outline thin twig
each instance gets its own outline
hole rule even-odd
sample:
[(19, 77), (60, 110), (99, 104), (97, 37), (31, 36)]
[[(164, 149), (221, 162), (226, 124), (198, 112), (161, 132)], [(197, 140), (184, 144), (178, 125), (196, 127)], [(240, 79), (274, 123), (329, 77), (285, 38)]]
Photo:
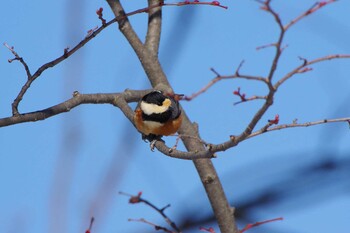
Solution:
[(290, 124), (283, 124), (272, 127), (264, 127), (257, 131), (252, 133), (247, 139), (250, 138), (260, 135), (264, 133), (278, 130), (290, 128), (296, 128), (313, 126), (322, 124), (333, 123), (338, 123), (343, 122), (348, 123), (348, 124), (350, 128), (350, 117), (346, 118), (343, 118), (327, 119), (309, 122), (301, 123), (294, 122)]
[(308, 68), (308, 66), (322, 62), (330, 60), (339, 59), (348, 59), (350, 58), (350, 54), (332, 54), (334, 55), (329, 55), (322, 57), (314, 59), (310, 61), (304, 58), (299, 58), (302, 60), (302, 64), (298, 66), (291, 71), (279, 80), (278, 80), (274, 86), (275, 89), (277, 89), (290, 78), (297, 74), (304, 73), (311, 70), (311, 68)]
[(265, 96), (259, 96), (253, 95), (255, 96), (252, 96), (248, 98), (246, 98), (243, 100), (235, 102), (234, 105), (236, 105), (247, 102), (255, 100), (265, 100), (268, 98)]
[(209, 69), (216, 75), (216, 77), (212, 79), (209, 83), (198, 91), (189, 96), (184, 96), (183, 99), (184, 100), (190, 101), (207, 91), (210, 88), (216, 83), (222, 80), (233, 79), (244, 79), (249, 80), (258, 81), (262, 82), (267, 83), (267, 80), (263, 77), (257, 76), (243, 75), (239, 72), (243, 64), (243, 62), (241, 62), (236, 70), (235, 74), (233, 75), (222, 75), (213, 68)]
[[(262, 5), (261, 9), (271, 14), (274, 18), (280, 30), (278, 38), (276, 42), (271, 44), (276, 48), (275, 54), (270, 67), (269, 73), (267, 77), (267, 85), (269, 89), (269, 93), (266, 96), (266, 101), (253, 117), (248, 125), (245, 129), (236, 139), (238, 142), (243, 140), (251, 134), (255, 127), (262, 117), (270, 107), (273, 103), (274, 96), (278, 86), (286, 80), (295, 74), (309, 71), (309, 69), (300, 69), (305, 67), (305, 63), (298, 69), (296, 69), (280, 80), (279, 80), (275, 86), (271, 83), (274, 76), (276, 70), (283, 50), (282, 45), (286, 31), (291, 27), (289, 26), (285, 28), (282, 23), (281, 19), (278, 13), (274, 11), (274, 10), (271, 6), (271, 0), (267, 0), (265, 1), (257, 1)], [(321, 8), (324, 4), (320, 4), (315, 7), (317, 8), (312, 8), (312, 10), (308, 10), (309, 14), (314, 13), (317, 9)], [(236, 144), (231, 142), (228, 144)], [(326, 2), (327, 5), (330, 2)], [(300, 20), (296, 20), (296, 22)]]
[(27, 75), (27, 79), (29, 79), (31, 76), (30, 70), (27, 64), (22, 57), (20, 57), (16, 51), (15, 51), (13, 46), (9, 46), (6, 42), (4, 43), (3, 43), (5, 47), (7, 47), (15, 57), (16, 58), (10, 59), (7, 61), (10, 63), (14, 61), (14, 60), (18, 60), (23, 65)]
[[(28, 78), (26, 82), (22, 87), (21, 90), (17, 96), (12, 104), (12, 112), (13, 116), (15, 116), (19, 115), (18, 106), (22, 99), (25, 94), (30, 87), (33, 82), (46, 70), (57, 65), (69, 57), (81, 48), (104, 29), (109, 26), (115, 22), (115, 19), (114, 19), (103, 25), (99, 28), (91, 32), (89, 32), (87, 36), (75, 46), (70, 50), (69, 49), (65, 49), (62, 55), (59, 57), (45, 64), (38, 68), (36, 72), (32, 75), (30, 74), (28, 66), (26, 66), (25, 65)], [(23, 59), (22, 59), (18, 61), (23, 61)]]
[[(271, 1), (266, 1), (264, 2), (260, 2), (264, 5), (260, 8), (271, 14), (274, 18), (276, 22), (279, 27), (280, 31), (279, 36), (277, 41), (278, 42), (272, 43), (276, 49), (275, 55), (272, 62), (269, 73), (267, 77), (270, 82), (273, 78), (278, 65), (279, 59), (281, 55), (282, 51), (281, 46), (282, 48), (282, 44), (284, 37), (286, 31), (285, 31), (280, 17), (278, 13), (273, 10), (270, 4)], [(268, 84), (270, 91), (272, 91), (272, 86), (270, 83)]]
[(302, 19), (308, 16), (318, 10), (327, 5), (331, 3), (333, 3), (337, 0), (327, 0), (329, 1), (325, 1), (317, 2), (310, 8), (294, 19), (289, 22), (289, 23), (284, 26), (284, 30), (286, 31), (292, 26)]
[(228, 9), (228, 7), (226, 6), (221, 5), (218, 1), (205, 2), (193, 1), (189, 2), (191, 1), (182, 1), (184, 2), (172, 3), (165, 3), (162, 5), (167, 6), (177, 6), (194, 5), (205, 5), (221, 7), (221, 8)]

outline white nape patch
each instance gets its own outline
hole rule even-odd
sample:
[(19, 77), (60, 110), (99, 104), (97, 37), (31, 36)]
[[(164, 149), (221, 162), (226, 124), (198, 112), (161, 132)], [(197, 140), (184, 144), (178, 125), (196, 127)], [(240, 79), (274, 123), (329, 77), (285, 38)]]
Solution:
[(164, 105), (160, 106), (159, 106), (155, 104), (147, 103), (143, 101), (142, 101), (140, 105), (141, 110), (146, 114), (148, 115), (155, 114), (163, 113), (168, 110), (169, 106)]

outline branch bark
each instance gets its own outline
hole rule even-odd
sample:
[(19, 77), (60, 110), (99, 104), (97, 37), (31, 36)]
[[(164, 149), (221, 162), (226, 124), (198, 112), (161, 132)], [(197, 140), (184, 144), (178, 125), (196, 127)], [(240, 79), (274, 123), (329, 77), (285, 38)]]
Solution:
[[(157, 43), (160, 31), (161, 13), (161, 8), (156, 8), (156, 9), (149, 11), (149, 19), (151, 16), (151, 20), (149, 23), (148, 33), (149, 33), (153, 32), (157, 33), (151, 37), (149, 34), (146, 40), (148, 46), (154, 45), (156, 48), (151, 49), (151, 53), (149, 53), (149, 48), (145, 49), (144, 45), (140, 45), (140, 41), (139, 38), (135, 38), (131, 28), (128, 21), (126, 21), (119, 27), (121, 31), (128, 40), (138, 57), (151, 83), (152, 87), (169, 93), (173, 93), (172, 88), (162, 69), (157, 56), (155, 54), (158, 49)], [(238, 233), (238, 231), (232, 211), (222, 187), (220, 180), (210, 159), (198, 159), (193, 161), (207, 194), (222, 233)], [(179, 131), (179, 133), (197, 137), (199, 138), (196, 128), (191, 122), (183, 110), (183, 121), (182, 126)], [(205, 151), (205, 149), (201, 143), (191, 138), (184, 138), (183, 141), (186, 148), (189, 152)], [(107, 0), (114, 14), (117, 17), (124, 12), (119, 1)], [(148, 4), (153, 4), (160, 3), (162, 0), (150, 0)], [(154, 10), (159, 12), (154, 15)]]
[[(241, 64), (234, 75), (228, 76), (222, 76), (212, 69), (216, 76), (209, 84), (198, 92), (187, 98), (190, 100), (203, 93), (219, 80), (238, 78), (262, 82), (269, 88), (268, 95), (261, 97), (257, 96), (252, 99), (264, 99), (265, 101), (242, 133), (237, 136), (230, 136), (229, 140), (223, 143), (215, 145), (207, 144), (200, 139), (196, 124), (191, 121), (183, 109), (183, 123), (179, 133), (190, 137), (181, 137), (188, 152), (178, 151), (168, 147), (161, 141), (156, 142), (155, 147), (164, 154), (175, 158), (192, 159), (207, 194), (222, 233), (239, 233), (234, 216), (234, 209), (230, 207), (219, 178), (210, 159), (215, 157), (214, 153), (234, 147), (242, 141), (264, 133), (287, 128), (298, 127), (306, 127), (314, 125), (336, 122), (347, 122), (350, 126), (350, 118), (329, 119), (311, 122), (286, 124), (274, 126), (268, 124), (254, 132), (256, 126), (273, 102), (274, 95), (280, 86), (293, 76), (310, 70), (307, 66), (328, 60), (339, 58), (350, 58), (350, 55), (330, 55), (309, 61), (302, 59), (303, 63), (292, 70), (274, 84), (272, 82), (283, 49), (282, 44), (285, 33), (289, 28), (301, 19), (312, 13), (325, 5), (335, 1), (330, 0), (311, 8), (285, 26), (284, 27), (279, 16), (270, 6), (271, 0), (261, 1), (265, 10), (272, 14), (280, 29), (280, 33), (276, 43), (271, 44), (276, 50), (269, 72), (266, 77), (259, 76), (241, 75), (239, 71)], [(0, 127), (26, 122), (43, 120), (61, 113), (67, 112), (82, 104), (111, 104), (121, 109), (125, 116), (134, 124), (133, 119), (134, 112), (127, 103), (137, 101), (150, 90), (137, 91), (127, 90), (121, 93), (101, 94), (81, 94), (76, 91), (71, 99), (46, 109), (23, 114), (18, 113), (18, 106), (22, 98), (31, 85), (45, 70), (58, 64), (83, 46), (106, 27), (117, 21), (119, 28), (136, 53), (151, 84), (154, 89), (162, 90), (168, 93), (174, 92), (162, 68), (158, 58), (162, 18), (162, 6), (175, 4), (166, 4), (161, 0), (148, 0), (148, 7), (126, 14), (119, 0), (106, 0), (115, 15), (115, 19), (103, 24), (100, 28), (93, 29), (80, 43), (71, 50), (65, 49), (63, 55), (54, 60), (43, 65), (32, 75), (25, 61), (11, 47), (7, 46), (15, 56), (15, 60), (19, 60), (24, 66), (27, 73), (28, 79), (12, 105), (13, 116), (0, 119)], [(144, 44), (134, 30), (127, 16), (141, 12), (148, 12), (148, 26)], [(186, 3), (178, 3), (179, 6)], [(208, 3), (195, 3), (199, 4), (210, 4)]]
[(53, 116), (57, 115), (61, 113), (68, 112), (72, 109), (82, 104), (111, 104), (121, 109), (125, 116), (133, 123), (133, 111), (127, 103), (132, 102), (136, 102), (144, 95), (149, 92), (149, 90), (137, 91), (127, 90), (121, 93), (101, 94), (81, 94), (77, 92), (74, 93), (72, 98), (66, 101), (51, 107), (41, 110), (33, 112), (23, 114), (19, 114), (14, 116), (0, 119), (0, 127), (12, 125), (27, 122), (33, 122), (46, 119)]
[(160, 1), (158, 0), (148, 0), (148, 4), (150, 8), (149, 10), (148, 17), (148, 25), (145, 43), (145, 46), (150, 53), (154, 56), (158, 56), (159, 47), (160, 43), (161, 30), (162, 16), (161, 18), (162, 12), (162, 8), (160, 7), (155, 8), (151, 8), (151, 6), (160, 5)]

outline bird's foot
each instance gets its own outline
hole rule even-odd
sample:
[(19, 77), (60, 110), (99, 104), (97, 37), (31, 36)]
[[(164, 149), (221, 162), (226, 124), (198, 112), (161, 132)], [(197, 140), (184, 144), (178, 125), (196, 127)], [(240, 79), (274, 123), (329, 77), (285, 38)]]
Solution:
[(151, 151), (154, 151), (155, 145), (157, 141), (164, 141), (161, 138), (162, 136), (152, 134), (146, 135), (144, 135), (143, 133), (142, 138), (145, 142), (150, 142), (150, 147)]
[(155, 144), (158, 140), (156, 139), (150, 142), (150, 148), (152, 152), (154, 152)]

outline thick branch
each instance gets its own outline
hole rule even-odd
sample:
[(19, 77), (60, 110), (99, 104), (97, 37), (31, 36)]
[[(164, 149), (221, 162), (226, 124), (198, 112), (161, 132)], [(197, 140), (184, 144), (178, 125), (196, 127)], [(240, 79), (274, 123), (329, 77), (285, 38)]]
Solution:
[(53, 116), (57, 115), (61, 113), (68, 112), (72, 109), (82, 104), (110, 104), (114, 105), (122, 110), (126, 117), (133, 123), (133, 111), (127, 103), (132, 102), (137, 102), (146, 93), (150, 90), (142, 91), (137, 91), (127, 90), (123, 93), (101, 94), (81, 94), (76, 92), (72, 98), (64, 102), (48, 108), (41, 110), (37, 111), (0, 119), (0, 127), (1, 127), (27, 122), (32, 122), (46, 119)]
[(118, 0), (107, 0), (107, 1), (115, 16), (118, 19), (119, 29), (123, 34), (128, 41), (129, 43), (135, 51), (138, 57), (140, 58), (140, 54), (144, 53), (143, 52), (143, 45), (141, 41), (134, 30), (124, 10), (120, 1)]
[[(199, 159), (194, 161), (194, 163), (205, 188), (219, 225), (222, 233), (237, 233), (238, 231), (233, 214), (232, 210), (230, 207), (215, 169), (209, 159)], [(151, 83), (153, 88), (162, 90), (169, 93), (173, 92), (169, 82), (159, 62), (158, 57), (154, 54), (147, 53), (143, 46), (139, 45), (138, 38), (134, 40), (130, 36), (128, 30), (130, 30), (129, 22), (127, 21), (125, 27), (121, 27), (120, 29), (130, 43), (138, 57)], [(185, 112), (183, 110), (183, 123), (179, 132), (188, 135), (199, 137), (194, 125), (190, 121)], [(193, 152), (206, 151), (202, 144), (195, 140), (188, 138), (182, 139), (188, 151)], [(124, 12), (118, 0), (117, 1), (107, 0), (116, 16), (122, 12)], [(157, 49), (153, 48), (153, 52)]]
[[(158, 141), (155, 144), (155, 148), (156, 146), (157, 150), (166, 155), (173, 158), (188, 160), (193, 160), (207, 158), (215, 158), (215, 153), (210, 150), (200, 150), (190, 151), (186, 152), (177, 150), (173, 148), (168, 147), (163, 141)], [(194, 140), (196, 139), (191, 139)]]
[(161, 26), (162, 18), (161, 16), (162, 12), (162, 8), (160, 7), (155, 8), (151, 8), (151, 6), (159, 5), (161, 6), (164, 1), (165, 0), (148, 0), (148, 4), (150, 8), (148, 12), (148, 25), (145, 43), (145, 46), (150, 53), (154, 56), (158, 55), (159, 46), (160, 42)]
[[(212, 163), (210, 159), (198, 159), (193, 161), (196, 167), (207, 194), (222, 233), (237, 233), (238, 231), (235, 221), (234, 215), (233, 208), (231, 208), (228, 202), (219, 178)], [(184, 111), (183, 115), (183, 124), (179, 131), (180, 134), (192, 136), (192, 137), (186, 137), (182, 139), (186, 148), (190, 152), (201, 153), (206, 154), (212, 156), (212, 152), (205, 149), (202, 143), (194, 138), (200, 138), (196, 125), (191, 123), (191, 122)]]
[[(123, 17), (124, 20), (118, 21), (120, 30), (128, 41), (134, 50), (140, 61), (143, 67), (145, 72), (151, 83), (154, 88), (157, 89), (163, 90), (167, 92), (172, 92), (170, 85), (161, 67), (159, 62), (158, 57), (152, 54), (148, 53), (141, 41), (133, 29), (127, 17)], [(107, 1), (116, 17), (125, 16), (125, 13), (120, 1), (111, 0), (107, 0)], [(151, 11), (154, 7), (150, 7), (146, 9)]]

